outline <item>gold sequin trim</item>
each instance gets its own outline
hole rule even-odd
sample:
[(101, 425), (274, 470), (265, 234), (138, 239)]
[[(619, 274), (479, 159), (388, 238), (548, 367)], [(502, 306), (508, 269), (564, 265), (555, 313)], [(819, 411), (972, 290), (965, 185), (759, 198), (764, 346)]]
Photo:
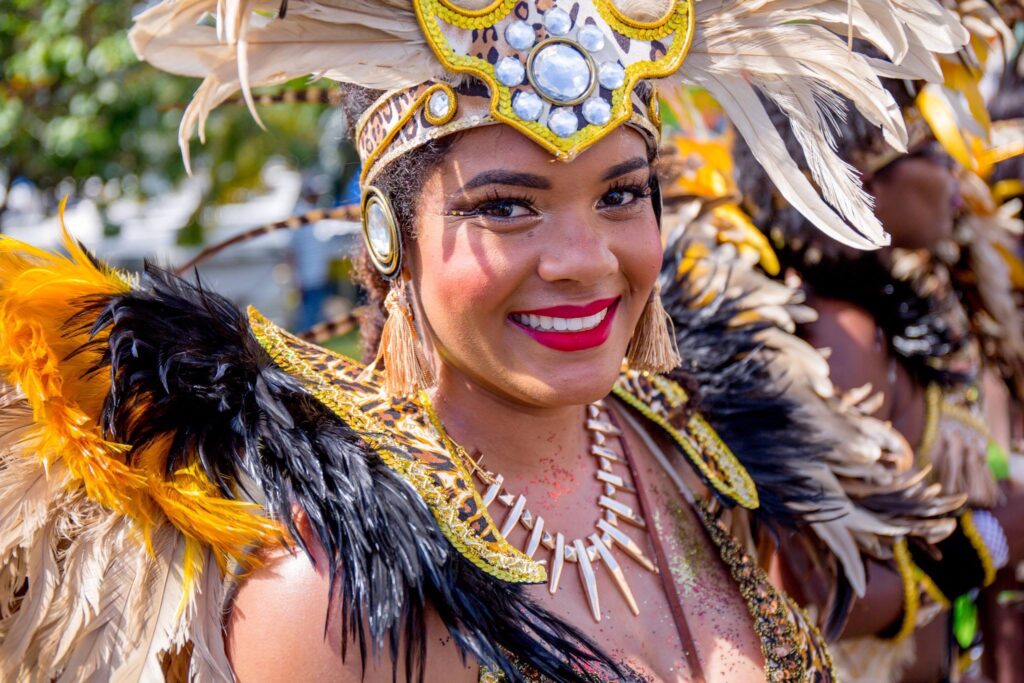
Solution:
[(935, 603), (945, 610), (951, 609), (952, 604), (935, 583), (933, 579), (917, 566), (914, 567), (914, 575), (917, 582), (921, 587), (925, 594)]
[(896, 642), (903, 641), (913, 633), (917, 626), (917, 615), (920, 605), (920, 597), (918, 591), (917, 573), (921, 572), (912, 561), (907, 545), (906, 540), (901, 538), (894, 543), (893, 554), (897, 571), (902, 581), (904, 605), (900, 628), (892, 639)]
[(661, 39), (682, 28), (687, 28), (686, 23), (692, 20), (693, 13), (686, 0), (676, 0), (663, 16), (653, 21), (641, 21), (630, 18), (621, 12), (612, 0), (595, 0), (595, 5), (599, 13), (612, 29), (621, 34), (636, 40), (648, 42)]
[[(727, 445), (723, 442), (714, 429), (702, 416), (695, 412), (689, 416), (685, 431), (678, 430), (662, 415), (620, 382), (613, 389), (614, 394), (664, 430), (681, 448), (691, 462), (715, 490), (747, 509), (758, 509), (759, 498), (756, 486), (746, 469)], [(642, 377), (654, 383), (664, 400), (674, 409), (686, 404), (688, 398), (684, 389), (676, 383), (663, 377), (644, 375)]]
[[(765, 661), (766, 680), (774, 682), (803, 682), (809, 672), (820, 669), (810, 658), (815, 644), (820, 645), (820, 663), (827, 671), (832, 680), (836, 679), (834, 664), (825, 643), (806, 615), (792, 600), (778, 592), (772, 585), (766, 573), (747, 555), (721, 522), (716, 520), (703, 501), (694, 503), (702, 521), (747, 604)], [(796, 614), (801, 616), (811, 638), (801, 639), (794, 620)]]

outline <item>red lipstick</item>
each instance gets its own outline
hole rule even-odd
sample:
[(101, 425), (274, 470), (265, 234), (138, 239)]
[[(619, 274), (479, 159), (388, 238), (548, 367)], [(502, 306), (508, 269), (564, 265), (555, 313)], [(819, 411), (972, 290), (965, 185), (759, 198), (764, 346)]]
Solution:
[[(613, 320), (621, 297), (614, 297), (599, 300), (583, 305), (562, 305), (539, 309), (513, 312), (509, 317), (510, 322), (540, 344), (556, 350), (568, 352), (585, 350), (599, 346), (605, 342), (609, 336)], [(595, 315), (607, 310), (603, 319), (594, 327), (584, 330), (568, 330), (540, 329), (520, 321), (517, 317), (534, 316), (540, 317), (577, 319)]]

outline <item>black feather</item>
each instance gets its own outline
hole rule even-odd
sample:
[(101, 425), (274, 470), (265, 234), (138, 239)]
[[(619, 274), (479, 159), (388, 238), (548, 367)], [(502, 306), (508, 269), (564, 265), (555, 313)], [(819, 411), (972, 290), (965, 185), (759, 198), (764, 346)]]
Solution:
[[(668, 249), (662, 271), (663, 303), (674, 324), (682, 364), (671, 377), (683, 385), (691, 396), (690, 406), (706, 418), (748, 471), (756, 484), (761, 506), (754, 512), (761, 522), (794, 527), (810, 520), (807, 516), (796, 512), (797, 507), (816, 511), (810, 521), (825, 519), (838, 507), (830, 505), (819, 485), (804, 473), (808, 462), (820, 462), (831, 448), (830, 441), (803, 418), (799, 405), (772, 381), (769, 368), (772, 353), (756, 338), (769, 324), (757, 321), (738, 323), (736, 317), (746, 309), (746, 294), (729, 294), (724, 287), (706, 302), (707, 289), (692, 282), (688, 270), (680, 276), (679, 265), (688, 244), (682, 237)], [(735, 503), (722, 498), (727, 506)]]
[(341, 610), (344, 654), (351, 639), (357, 644), (363, 666), (369, 653), (387, 646), (393, 663), (404, 657), (408, 680), (422, 680), (425, 654), (425, 609), (430, 605), (440, 616), (462, 652), (503, 671), (511, 681), (522, 680), (515, 663), (526, 664), (553, 681), (585, 680), (580, 671), (597, 666), (621, 674), (621, 670), (580, 632), (529, 600), (522, 587), (489, 577), (450, 546), (421, 498), (347, 425), (307, 392), (302, 383), (277, 367), (252, 334), (246, 316), (228, 300), (157, 268), (148, 265), (141, 286), (130, 293), (96, 301), (71, 324), (94, 320), (93, 335), (105, 330), (108, 339), (91, 344), (102, 358), (94, 370), (110, 372), (111, 389), (103, 410), (103, 426), (110, 439), (131, 445), (133, 453), (159, 439), (168, 439), (167, 472), (196, 461), (227, 496), (245, 496), (244, 488), (255, 485), (269, 512), (301, 543), (292, 508), (298, 505), (330, 561), (332, 605)]
[[(760, 503), (753, 516), (756, 523), (778, 539), (781, 528), (805, 530), (808, 522), (832, 520), (841, 512), (841, 501), (833, 501), (813, 478), (807, 475), (809, 463), (821, 463), (834, 444), (805, 418), (798, 403), (773, 381), (769, 368), (773, 351), (756, 338), (771, 324), (761, 321), (739, 322), (738, 316), (748, 308), (747, 293), (732, 293), (724, 286), (708, 300), (709, 285), (701, 286), (691, 280), (692, 268), (680, 273), (680, 263), (687, 249), (687, 239), (681, 236), (668, 248), (662, 271), (663, 303), (673, 321), (682, 364), (671, 377), (685, 387), (690, 395), (689, 408), (702, 414), (749, 473), (756, 486)], [(834, 628), (845, 620), (854, 599), (846, 577), (839, 570), (840, 589), (831, 596), (825, 616), (825, 626)], [(736, 502), (714, 492), (727, 507)]]

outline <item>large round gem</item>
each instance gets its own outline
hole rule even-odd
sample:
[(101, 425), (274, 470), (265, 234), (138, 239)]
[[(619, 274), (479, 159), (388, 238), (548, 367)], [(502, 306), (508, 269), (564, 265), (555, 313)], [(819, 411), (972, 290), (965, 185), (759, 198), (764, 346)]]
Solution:
[(607, 124), (611, 117), (611, 109), (610, 105), (606, 100), (596, 97), (587, 100), (583, 105), (582, 110), (583, 116), (589, 123), (600, 126)]
[(436, 119), (443, 119), (449, 112), (451, 105), (451, 101), (449, 95), (444, 90), (438, 90), (431, 94), (428, 103), (430, 114)]
[(377, 201), (371, 200), (367, 208), (367, 234), (371, 248), (379, 261), (384, 262), (390, 260), (392, 253), (392, 230), (387, 216), (381, 204)]
[(599, 81), (602, 86), (610, 90), (614, 90), (622, 86), (625, 80), (625, 70), (618, 63), (611, 62), (601, 65), (599, 72)]
[(524, 50), (530, 48), (534, 44), (535, 38), (535, 32), (532, 26), (524, 21), (519, 20), (513, 22), (506, 28), (505, 37), (510, 46), (518, 50)]
[(543, 100), (534, 93), (526, 91), (521, 91), (515, 95), (512, 105), (515, 112), (521, 119), (528, 121), (534, 121), (538, 119), (543, 107)]
[(544, 24), (549, 33), (554, 36), (563, 36), (571, 30), (573, 22), (569, 14), (560, 8), (553, 8), (544, 15)]
[(594, 77), (592, 64), (576, 46), (565, 42), (554, 42), (541, 46), (534, 54), (530, 64), (531, 80), (542, 96), (557, 104), (568, 104), (577, 102), (588, 94), (592, 88)]
[(550, 130), (560, 137), (568, 137), (575, 133), (578, 129), (578, 120), (574, 111), (570, 108), (559, 108), (552, 111), (549, 116), (547, 123)]
[(496, 76), (499, 82), (506, 86), (511, 87), (521, 84), (525, 75), (525, 71), (520, 61), (514, 57), (503, 57), (498, 62), (495, 68)]

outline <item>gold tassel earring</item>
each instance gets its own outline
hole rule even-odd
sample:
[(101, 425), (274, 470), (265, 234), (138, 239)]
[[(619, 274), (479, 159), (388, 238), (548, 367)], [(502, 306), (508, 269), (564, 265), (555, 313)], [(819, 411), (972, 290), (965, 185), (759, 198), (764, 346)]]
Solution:
[(414, 324), (412, 312), (405, 286), (400, 280), (393, 284), (385, 301), (385, 309), (388, 316), (383, 327), (376, 357), (365, 372), (369, 373), (383, 361), (383, 369), (385, 390), (391, 397), (402, 397), (410, 395), (421, 389), (428, 388), (434, 384), (434, 378), (421, 348)]
[(627, 360), (631, 369), (656, 373), (666, 373), (678, 367), (682, 363), (674, 336), (674, 327), (671, 319), (662, 303), (660, 293), (660, 284), (656, 284), (651, 296), (645, 306), (627, 350)]

